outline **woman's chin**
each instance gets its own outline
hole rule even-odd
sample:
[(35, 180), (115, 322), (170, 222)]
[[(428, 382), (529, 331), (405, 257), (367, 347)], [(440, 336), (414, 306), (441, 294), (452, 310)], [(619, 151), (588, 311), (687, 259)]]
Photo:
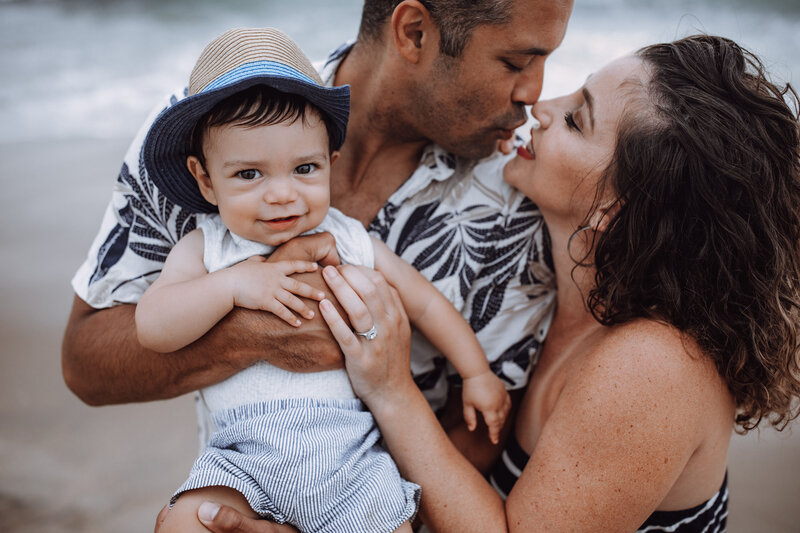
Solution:
[(503, 179), (506, 183), (520, 191), (527, 196), (525, 184), (530, 181), (531, 173), (531, 168), (526, 163), (530, 162), (518, 156), (509, 161), (505, 166), (503, 170)]

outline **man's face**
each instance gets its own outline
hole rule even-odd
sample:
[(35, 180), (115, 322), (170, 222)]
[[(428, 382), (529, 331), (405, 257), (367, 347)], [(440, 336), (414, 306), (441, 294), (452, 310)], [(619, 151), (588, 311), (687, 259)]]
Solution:
[(511, 21), (504, 25), (483, 25), (475, 28), (460, 57), (439, 56), (430, 69), (412, 89), (410, 102), (418, 131), (424, 136), (457, 155), (470, 158), (486, 157), (494, 151), (499, 140), (511, 138), (514, 130), (526, 121), (525, 104), (531, 105), (537, 101), (541, 92), (545, 58), (562, 42), (572, 7), (572, 0), (517, 0), (513, 3)]

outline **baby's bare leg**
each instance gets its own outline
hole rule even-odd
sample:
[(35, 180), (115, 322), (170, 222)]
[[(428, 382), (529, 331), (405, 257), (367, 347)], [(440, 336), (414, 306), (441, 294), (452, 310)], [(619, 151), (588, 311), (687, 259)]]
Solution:
[(173, 506), (169, 511), (158, 533), (187, 532), (208, 533), (208, 531), (199, 520), (197, 516), (198, 509), (203, 502), (210, 501), (232, 507), (244, 516), (254, 518), (258, 516), (252, 509), (244, 496), (240, 492), (228, 487), (216, 486), (191, 490), (181, 494)]
[(413, 533), (413, 529), (410, 522), (406, 520), (406, 522), (396, 529), (394, 533)]

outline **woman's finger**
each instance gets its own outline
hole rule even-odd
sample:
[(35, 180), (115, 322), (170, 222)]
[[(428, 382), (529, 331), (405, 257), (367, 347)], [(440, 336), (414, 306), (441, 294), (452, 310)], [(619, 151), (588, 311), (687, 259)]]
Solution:
[(367, 306), (362, 298), (335, 267), (328, 266), (323, 269), (323, 276), (341, 306), (345, 311), (355, 331), (364, 332), (370, 330), (375, 324)]
[(340, 274), (359, 296), (366, 306), (375, 324), (380, 328), (380, 323), (390, 323), (393, 328), (401, 322), (406, 321), (404, 308), (398, 297), (393, 294), (394, 290), (379, 272), (365, 267), (348, 265), (339, 268)]
[(357, 356), (360, 351), (358, 339), (351, 329), (338, 312), (333, 304), (329, 300), (325, 299), (320, 302), (319, 306), (321, 314), (346, 357), (352, 357)]

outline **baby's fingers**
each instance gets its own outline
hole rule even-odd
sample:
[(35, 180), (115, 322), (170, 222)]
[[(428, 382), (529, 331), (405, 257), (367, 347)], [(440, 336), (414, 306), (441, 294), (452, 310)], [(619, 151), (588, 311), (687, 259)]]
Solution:
[(487, 425), (490, 439), (493, 444), (498, 444), (499, 440), (499, 436), (505, 420), (505, 416), (501, 412), (493, 411), (488, 411), (483, 413), (484, 419)]
[(284, 290), (296, 295), (315, 300), (320, 301), (326, 296), (321, 290), (317, 289), (306, 283), (286, 276), (281, 282), (281, 286)]
[(317, 262), (315, 262), (296, 260), (288, 260), (286, 261), (281, 261), (277, 263), (285, 275), (289, 275), (294, 273), (313, 272), (319, 269)]
[(277, 293), (276, 296), (277, 301), (285, 307), (294, 311), (303, 317), (309, 320), (314, 317), (314, 313), (305, 303), (292, 293), (284, 290)]
[(466, 423), (469, 431), (474, 431), (477, 426), (477, 415), (474, 406), (465, 403), (463, 407), (463, 416)]
[(264, 308), (284, 321), (288, 324), (294, 327), (298, 327), (301, 325), (301, 321), (282, 303), (277, 298)]

